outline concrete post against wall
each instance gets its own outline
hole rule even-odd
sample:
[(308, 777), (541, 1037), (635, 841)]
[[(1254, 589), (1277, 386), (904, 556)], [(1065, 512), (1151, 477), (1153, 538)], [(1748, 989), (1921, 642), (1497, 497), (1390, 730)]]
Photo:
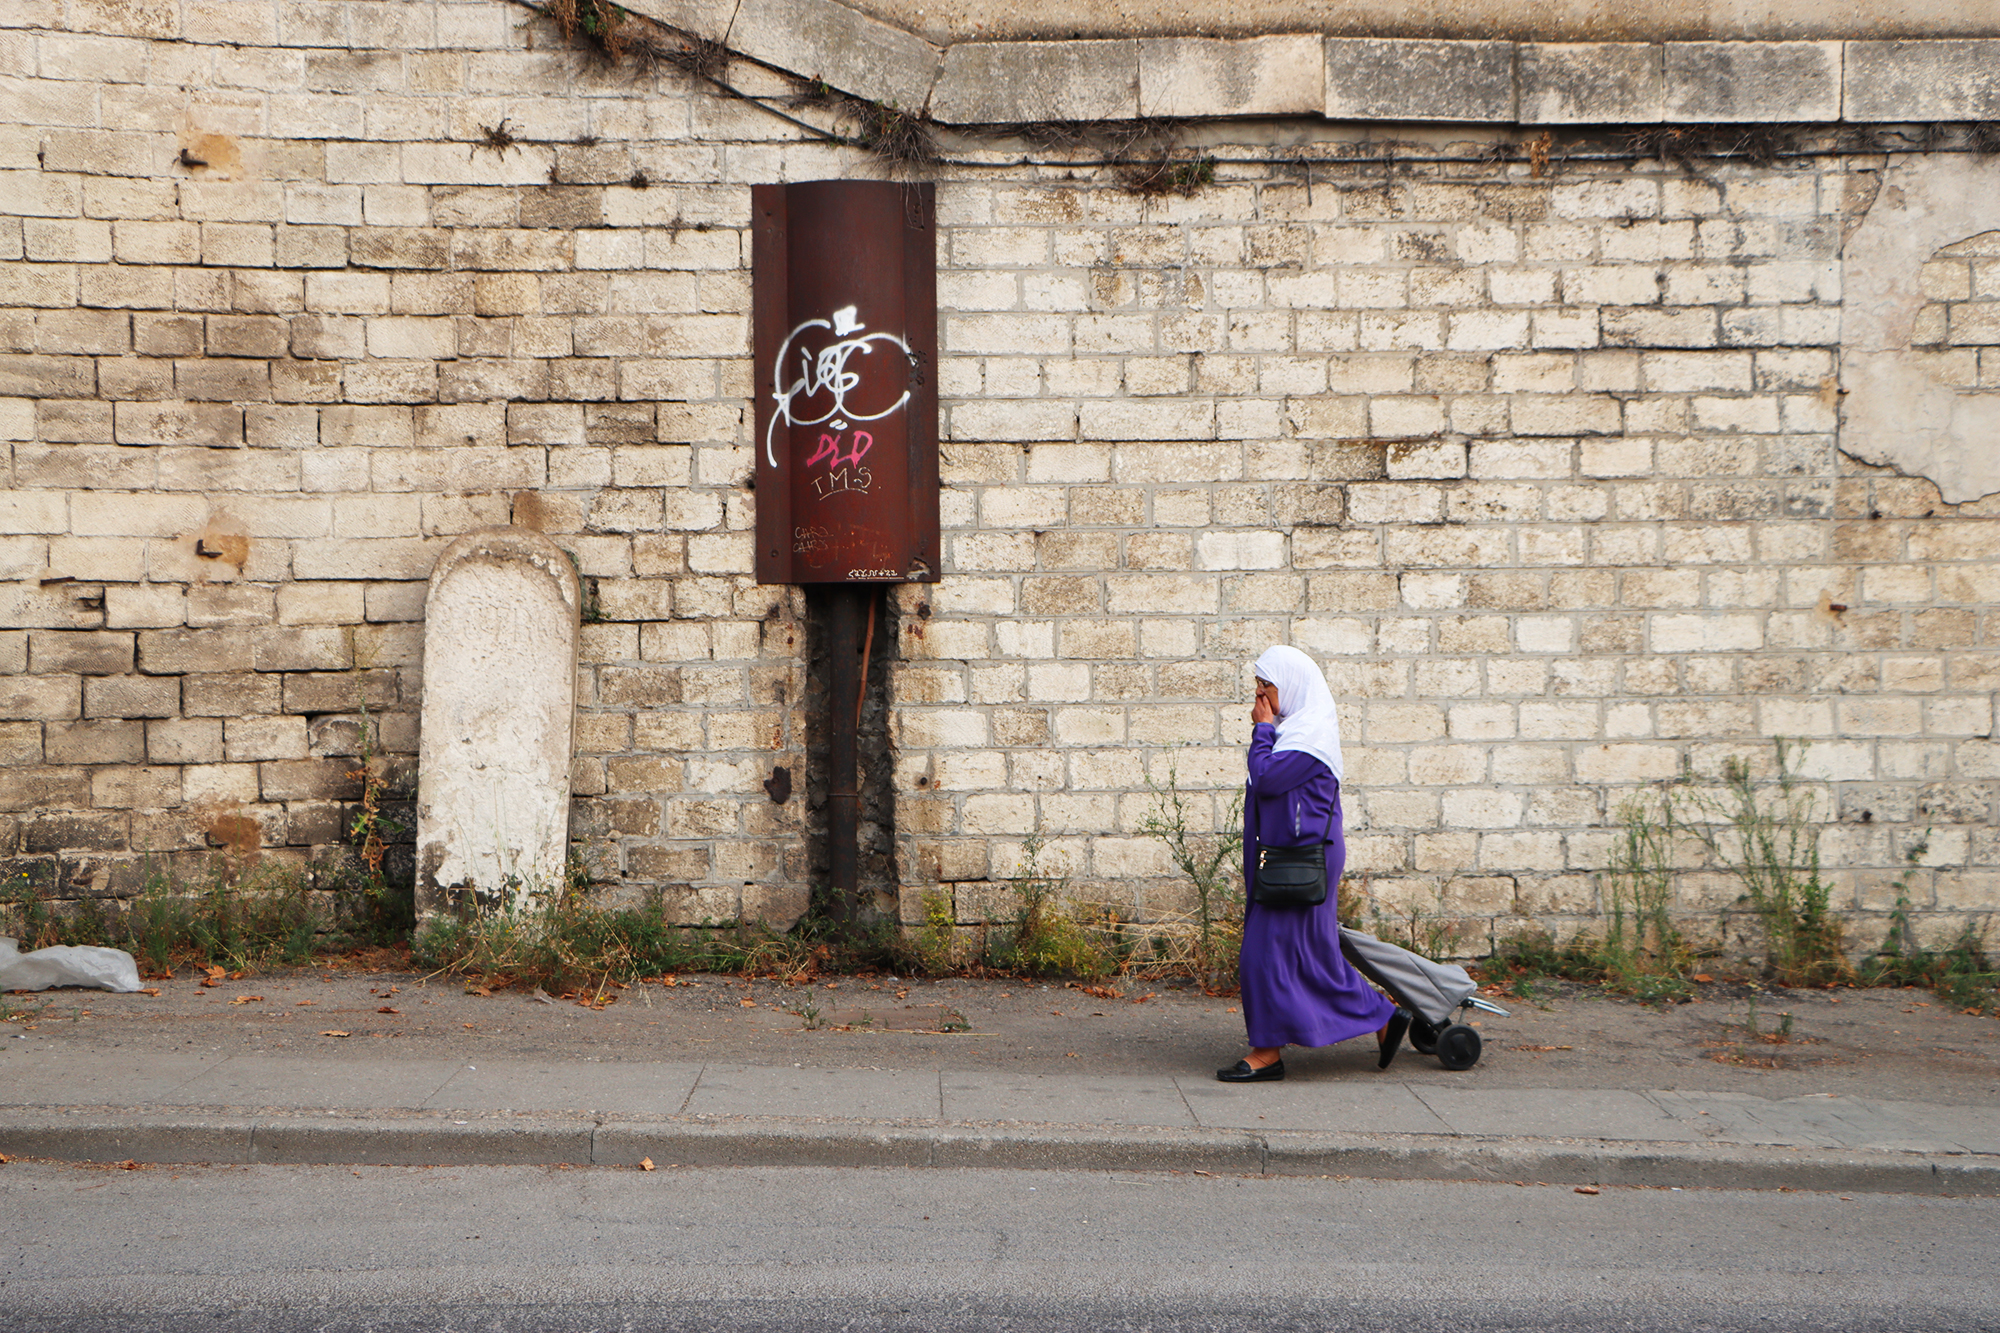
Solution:
[(549, 538), (523, 527), (490, 527), (469, 532), (446, 549), (431, 575), (425, 608), (423, 687), (418, 785), (417, 904), (420, 918), (446, 911), (520, 907), (530, 895), (560, 888), (566, 855), (581, 592), (572, 559)]

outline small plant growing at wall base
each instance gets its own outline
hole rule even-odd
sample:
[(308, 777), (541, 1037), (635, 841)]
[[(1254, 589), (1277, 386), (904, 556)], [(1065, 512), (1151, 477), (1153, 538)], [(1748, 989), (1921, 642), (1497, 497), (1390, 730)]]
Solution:
[(1474, 929), (1472, 923), (1450, 913), (1445, 906), (1449, 886), (1448, 882), (1437, 890), (1435, 908), (1414, 901), (1402, 909), (1385, 910), (1370, 901), (1370, 933), (1432, 960), (1447, 961), (1458, 956)]
[(1878, 951), (1862, 968), (1861, 976), (1868, 985), (1922, 987), (1932, 990), (1938, 1000), (1971, 1015), (2000, 1012), (2000, 977), (1987, 952), (1987, 925), (1966, 921), (1950, 944), (1940, 950), (1927, 949), (1916, 932), (1910, 895), (1911, 881), (1929, 848), (1929, 830), (1904, 852), (1905, 868), (1893, 883), (1896, 897), (1888, 931)]
[(1116, 961), (1112, 951), (1075, 918), (1068, 903), (1069, 880), (1065, 867), (1043, 865), (1044, 841), (1038, 833), (1029, 835), (1023, 846), (1018, 868), (1011, 880), (1019, 905), (1012, 935), (992, 959), (1001, 966), (1017, 969), (1031, 976), (1100, 976), (1112, 971)]
[[(1177, 765), (1170, 757), (1165, 785), (1147, 779), (1155, 803), (1138, 828), (1165, 845), (1170, 859), (1194, 890), (1196, 907), (1192, 947), (1187, 950), (1186, 966), (1205, 989), (1218, 993), (1235, 989), (1243, 926), (1243, 896), (1239, 863), (1242, 848), (1240, 795), (1233, 800), (1223, 818), (1221, 832), (1202, 833), (1190, 824), (1190, 796), (1179, 787)], [(1165, 972), (1176, 958), (1176, 936), (1186, 933), (1155, 924), (1151, 943), (1155, 973)]]
[(1613, 844), (1610, 865), (1603, 878), (1606, 931), (1594, 950), (1593, 967), (1610, 987), (1646, 1002), (1687, 999), (1693, 993), (1688, 979), (1693, 956), (1671, 915), (1677, 819), (1671, 792), (1660, 795), (1657, 805), (1638, 799), (1627, 801), (1620, 811), (1619, 837)]
[(957, 936), (953, 902), (949, 893), (933, 888), (924, 891), (921, 901), (923, 922), (908, 942), (906, 967), (926, 975), (941, 975), (955, 970), (961, 961)]
[(1685, 780), (1680, 786), (1687, 812), (1697, 816), (1680, 822), (1715, 862), (1733, 874), (1744, 886), (1743, 904), (1749, 908), (1761, 932), (1767, 974), (1786, 985), (1826, 985), (1849, 976), (1851, 970), (1842, 951), (1843, 923), (1831, 906), (1831, 888), (1821, 872), (1814, 794), (1802, 784), (1796, 769), (1797, 750), (1782, 737), (1775, 744), (1775, 777), (1758, 781), (1741, 758), (1726, 761), (1720, 783), (1704, 787)]

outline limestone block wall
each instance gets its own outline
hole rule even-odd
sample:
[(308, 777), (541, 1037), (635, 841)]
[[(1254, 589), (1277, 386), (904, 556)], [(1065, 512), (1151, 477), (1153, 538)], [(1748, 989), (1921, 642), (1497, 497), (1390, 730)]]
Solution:
[[(905, 618), (898, 716), (910, 866), (954, 891), (962, 920), (987, 911), (1033, 828), (1092, 896), (1140, 919), (1187, 903), (1141, 823), (1172, 766), (1182, 785), (1240, 782), (1251, 659), (1269, 642), (1291, 642), (1327, 662), (1347, 730), (1349, 870), (1385, 912), (1419, 907), (1476, 921), (1474, 932), (1577, 926), (1594, 913), (1618, 808), (1647, 785), (1743, 758), (1768, 770), (1777, 737), (1805, 741), (1842, 906), (1880, 912), (1913, 844), (1930, 846), (1909, 883), (1941, 931), (1996, 902), (1992, 719), (1998, 502), (1945, 506), (1933, 484), (1844, 461), (1838, 451), (1842, 301), (1842, 235), (1874, 202), (1884, 162), (1849, 159), (1681, 172), (1638, 163), (1556, 173), (1413, 161), (1391, 179), (1342, 176), (1308, 189), (1275, 168), (1181, 202), (1145, 202), (1066, 186), (990, 185), (953, 192), (947, 240), (950, 581), (903, 594), (930, 618)], [(1742, 890), (1723, 876), (1686, 876), (1683, 909), (1712, 915)]]
[[(1842, 322), (1845, 237), (1924, 157), (1828, 151), (1743, 163), (1634, 161), (1614, 135), (1568, 157), (1491, 151), (1493, 130), (1410, 131), (1391, 154), (1358, 126), (1249, 122), (1203, 128), (1216, 180), (1190, 196), (1137, 197), (1110, 172), (1012, 141), (962, 143), (938, 176), (945, 578), (900, 589), (890, 719), (904, 911), (938, 889), (968, 925), (1002, 911), (1024, 838), (1039, 833), (1085, 893), (1139, 917), (1180, 907), (1184, 894), (1139, 826), (1170, 767), (1217, 820), (1240, 778), (1250, 658), (1279, 641), (1326, 661), (1347, 726), (1350, 869), (1381, 905), (1440, 904), (1487, 932), (1589, 921), (1619, 802), (1645, 785), (1799, 737), (1831, 822), (1822, 845), (1846, 906), (1880, 912), (1907, 847), (1928, 836), (1912, 888), (1932, 930), (2000, 906), (1999, 748), (1993, 743), (2000, 500), (1944, 504), (1934, 484), (1842, 456)], [(193, 877), (221, 858), (300, 862), (337, 853), (352, 805), (363, 701), (393, 781), (411, 784), (425, 577), (453, 536), (497, 522), (537, 527), (574, 555), (585, 583), (572, 837), (614, 893), (661, 897), (682, 920), (791, 919), (804, 904), (804, 602), (750, 578), (749, 185), (873, 172), (878, 164), (769, 112), (832, 126), (835, 112), (786, 104), (792, 81), (738, 61), (728, 77), (762, 106), (677, 74), (606, 68), (515, 5), (175, 3), (68, 10), (35, 0), (0, 16), (0, 371), (0, 837), (10, 868), (66, 894), (128, 894), (153, 866)], [(2000, 388), (1984, 344), (1987, 246), (1969, 235), (1919, 274), (1974, 396)], [(1709, 916), (1734, 892), (1690, 875), (1684, 909)]]

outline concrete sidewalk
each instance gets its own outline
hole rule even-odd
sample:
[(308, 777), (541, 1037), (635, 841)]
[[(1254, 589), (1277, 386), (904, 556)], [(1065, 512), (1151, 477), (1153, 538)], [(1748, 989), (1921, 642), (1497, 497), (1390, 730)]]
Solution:
[(1440, 1086), (1434, 1079), (1310, 1074), (1276, 1085), (1223, 1086), (1204, 1073), (1091, 1074), (1088, 1058), (1059, 1073), (929, 1066), (867, 1067), (519, 1058), (470, 1051), (404, 1057), (383, 1049), (297, 1054), (72, 1045), (30, 1033), (6, 1042), (0, 1065), (0, 1153), (71, 1160), (238, 1163), (454, 1164), (865, 1165), (1155, 1169), (1622, 1184), (2000, 1194), (2000, 1108), (1831, 1093), (1774, 1098), (1743, 1092), (1576, 1086)]

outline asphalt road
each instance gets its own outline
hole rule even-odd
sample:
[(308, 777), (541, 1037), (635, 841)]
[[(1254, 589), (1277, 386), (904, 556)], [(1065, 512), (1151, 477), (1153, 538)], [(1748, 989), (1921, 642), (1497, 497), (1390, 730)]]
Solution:
[(284, 1168), (87, 1167), (18, 1161), (0, 1168), (0, 1328), (67, 1333), (350, 1330), (996, 1330), (1391, 1329), (1404, 1333), (1450, 1330), (1991, 1330), (2000, 1327), (2000, 1271), (1991, 1258), (2000, 1200), (1611, 1188), (1591, 1197), (1560, 1186), (1068, 1173), (811, 1169)]

